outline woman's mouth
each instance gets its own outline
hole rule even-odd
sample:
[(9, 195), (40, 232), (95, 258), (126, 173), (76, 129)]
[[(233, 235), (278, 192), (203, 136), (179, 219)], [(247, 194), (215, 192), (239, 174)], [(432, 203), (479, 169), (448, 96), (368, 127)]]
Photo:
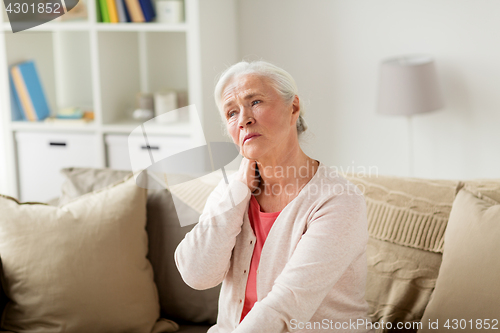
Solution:
[(259, 137), (261, 135), (259, 134), (249, 134), (251, 135), (247, 135), (244, 140), (243, 144), (245, 144), (245, 143), (255, 139)]

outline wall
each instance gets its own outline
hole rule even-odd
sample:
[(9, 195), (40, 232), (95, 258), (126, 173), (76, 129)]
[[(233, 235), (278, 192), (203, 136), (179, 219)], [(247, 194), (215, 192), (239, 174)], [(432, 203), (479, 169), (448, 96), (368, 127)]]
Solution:
[(240, 58), (268, 60), (284, 68), (295, 77), (303, 100), (307, 102), (306, 120), (312, 133), (304, 140), (303, 147), (305, 152), (329, 165), (361, 172), (369, 167), (376, 167), (379, 174), (409, 176), (408, 139), (408, 124), (406, 118), (377, 115), (375, 111), (379, 61), (387, 57), (416, 53), (430, 54), (435, 58), (447, 107), (437, 112), (415, 116), (412, 120), (414, 148), (414, 176), (429, 178), (500, 178), (500, 95), (497, 91), (500, 87), (500, 2), (492, 0), (372, 0), (240, 0), (238, 8)]
[[(200, 39), (202, 59), (201, 60), (202, 72), (204, 128), (204, 133), (207, 141), (229, 141), (229, 139), (222, 134), (221, 119), (214, 100), (213, 93), (218, 75), (230, 65), (238, 61), (238, 32), (237, 34), (238, 23), (236, 22), (237, 4), (236, 0), (219, 0), (220, 5), (214, 8), (212, 1), (200, 1), (200, 12), (203, 12), (200, 24)], [(220, 13), (213, 12), (221, 9), (222, 7), (225, 12)], [(226, 17), (225, 21), (220, 19), (221, 16)]]

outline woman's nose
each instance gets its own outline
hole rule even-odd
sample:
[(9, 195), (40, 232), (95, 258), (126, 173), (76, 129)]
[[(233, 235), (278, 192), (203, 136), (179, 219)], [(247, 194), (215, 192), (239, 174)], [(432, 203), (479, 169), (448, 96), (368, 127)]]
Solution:
[(251, 124), (255, 123), (255, 120), (251, 112), (244, 110), (242, 110), (241, 114), (240, 112), (239, 127), (242, 128)]

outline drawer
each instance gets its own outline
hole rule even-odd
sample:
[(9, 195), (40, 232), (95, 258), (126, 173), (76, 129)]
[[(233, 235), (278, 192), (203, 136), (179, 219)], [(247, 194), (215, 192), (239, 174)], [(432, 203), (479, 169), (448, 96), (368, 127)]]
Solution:
[(20, 201), (34, 201), (45, 202), (55, 197), (59, 197), (61, 188), (64, 178), (60, 173), (60, 169), (67, 167), (99, 167), (98, 149), (98, 141), (96, 135), (80, 133), (79, 134), (67, 133), (23, 132), (15, 132), (15, 137), (17, 153), (18, 171), (20, 190)]
[(111, 134), (105, 136), (106, 148), (107, 146), (108, 167), (121, 170), (131, 170), (135, 171), (145, 169), (151, 165), (167, 157), (189, 149), (193, 147), (192, 139), (188, 136), (158, 136), (148, 135), (149, 150), (144, 136), (138, 135), (115, 135)]

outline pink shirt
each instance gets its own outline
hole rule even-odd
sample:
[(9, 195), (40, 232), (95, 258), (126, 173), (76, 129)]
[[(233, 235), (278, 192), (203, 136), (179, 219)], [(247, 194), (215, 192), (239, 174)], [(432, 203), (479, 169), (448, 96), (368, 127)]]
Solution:
[(260, 211), (260, 206), (254, 195), (251, 195), (249, 208), (248, 212), (249, 220), (256, 237), (256, 241), (254, 249), (248, 274), (248, 279), (246, 287), (244, 307), (243, 308), (240, 320), (241, 321), (251, 309), (257, 300), (257, 294), (256, 285), (257, 271), (261, 255), (261, 252), (266, 239), (273, 224), (280, 213), (281, 212), (274, 212), (268, 213)]

